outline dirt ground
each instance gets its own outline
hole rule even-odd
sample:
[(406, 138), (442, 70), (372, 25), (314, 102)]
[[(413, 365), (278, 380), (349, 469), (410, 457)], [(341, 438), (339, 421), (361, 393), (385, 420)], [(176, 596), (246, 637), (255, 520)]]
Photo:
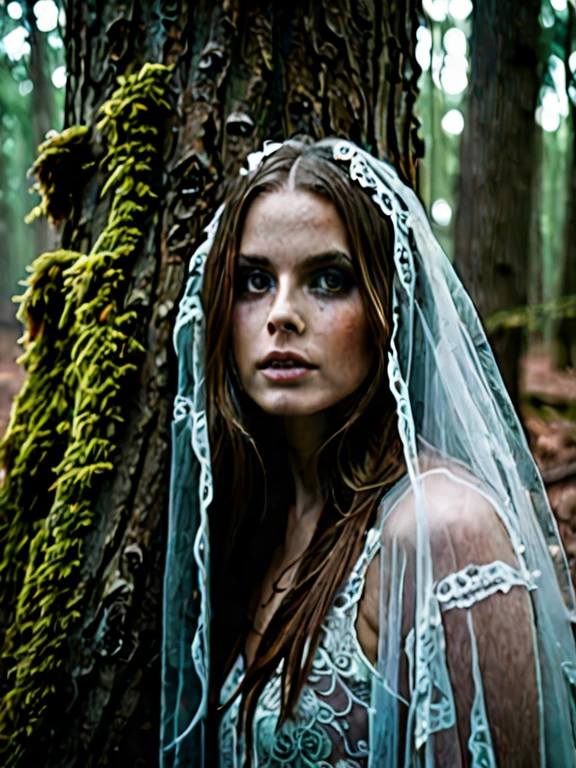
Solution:
[[(560, 530), (568, 555), (573, 577), (576, 583), (576, 370), (557, 371), (552, 368), (549, 358), (542, 349), (533, 349), (522, 363), (522, 418), (527, 432), (530, 445), (544, 479), (551, 504), (559, 524)], [(24, 373), (14, 360), (22, 352), (16, 341), (22, 333), (18, 328), (0, 326), (0, 438), (4, 433), (9, 421), (11, 404), (24, 379)]]
[(573, 580), (576, 585), (576, 370), (557, 371), (553, 369), (549, 358), (544, 352), (535, 350), (523, 362), (523, 395), (522, 416), (529, 438), (530, 445), (544, 480), (551, 505), (556, 517), (567, 553)]

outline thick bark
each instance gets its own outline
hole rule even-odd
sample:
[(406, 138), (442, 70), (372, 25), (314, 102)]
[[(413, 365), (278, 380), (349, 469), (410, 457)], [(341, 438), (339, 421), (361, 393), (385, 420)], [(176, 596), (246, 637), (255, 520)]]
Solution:
[[(223, 0), (219, 2), (128, 3), (122, 6), (98, 0), (68, 4), (66, 42), (69, 76), (66, 103), (66, 124), (93, 122), (96, 110), (113, 90), (116, 75), (136, 71), (146, 60), (175, 65), (173, 84), (179, 112), (166, 127), (164, 197), (158, 224), (145, 233), (134, 271), (130, 298), (147, 308), (147, 321), (140, 334), (148, 353), (127, 411), (117, 470), (99, 495), (96, 526), (87, 535), (82, 573), (90, 586), (81, 624), (70, 635), (65, 672), (41, 730), (31, 736), (26, 759), (35, 759), (47, 768), (107, 765), (157, 766), (162, 574), (167, 508), (171, 407), (176, 385), (176, 365), (170, 336), (190, 256), (214, 210), (220, 182), (229, 174), (235, 174), (249, 152), (260, 147), (262, 141), (306, 133), (316, 138), (336, 134), (351, 138), (394, 162), (404, 177), (414, 183), (416, 158), (423, 151), (415, 136), (418, 123), (413, 111), (419, 69), (412, 55), (421, 11), (417, 0), (407, 0), (384, 6), (376, 2), (294, 2), (285, 7), (270, 0)], [(97, 198), (104, 178), (95, 173), (64, 229), (63, 247), (86, 253), (100, 230), (110, 204)], [(96, 158), (103, 152), (95, 131), (92, 146)]]
[[(471, 43), (471, 86), (467, 123), (463, 136), (461, 152), (461, 173), (458, 197), (459, 201), (456, 221), (455, 254), (456, 266), (482, 317), (486, 317), (495, 311), (525, 305), (527, 294), (526, 277), (533, 168), (534, 118), (538, 89), (536, 50), (538, 37), (540, 0), (503, 0), (497, 3), (474, 3), (473, 32)], [(522, 343), (522, 331), (510, 330), (495, 334), (491, 340), (504, 381), (513, 400), (518, 401), (518, 366)]]

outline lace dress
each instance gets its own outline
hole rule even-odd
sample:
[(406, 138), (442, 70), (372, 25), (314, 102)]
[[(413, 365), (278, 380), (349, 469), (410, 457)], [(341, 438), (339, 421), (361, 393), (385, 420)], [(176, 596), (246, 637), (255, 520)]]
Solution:
[[(266, 686), (256, 707), (253, 725), (253, 767), (261, 768), (367, 768), (369, 761), (372, 682), (377, 672), (364, 654), (359, 643), (355, 627), (367, 569), (380, 548), (381, 534), (379, 525), (367, 532), (364, 547), (347, 581), (338, 592), (323, 621), (320, 641), (314, 658), (310, 675), (299, 700), (294, 717), (276, 733), (276, 726), (280, 712), (281, 664)], [(245, 759), (243, 739), (238, 727), (240, 701), (238, 697), (224, 715), (219, 730), (220, 768), (243, 768)], [(243, 677), (243, 658), (240, 654), (221, 689), (221, 703), (227, 701)], [(403, 478), (389, 493), (395, 496), (408, 485)]]

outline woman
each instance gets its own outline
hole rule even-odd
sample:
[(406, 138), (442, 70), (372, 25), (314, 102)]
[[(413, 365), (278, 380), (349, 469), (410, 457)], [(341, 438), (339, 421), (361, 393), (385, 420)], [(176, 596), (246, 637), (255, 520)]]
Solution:
[(195, 255), (175, 330), (180, 376), (176, 402), (164, 622), (163, 765), (280, 766), (574, 766), (572, 683), (576, 680), (576, 655), (571, 631), (574, 597), (563, 550), (539, 477), (473, 307), (432, 234), (419, 201), (388, 166), (346, 141), (326, 140), (310, 146), (290, 141), (250, 157), (250, 171), (232, 188), (203, 245)]

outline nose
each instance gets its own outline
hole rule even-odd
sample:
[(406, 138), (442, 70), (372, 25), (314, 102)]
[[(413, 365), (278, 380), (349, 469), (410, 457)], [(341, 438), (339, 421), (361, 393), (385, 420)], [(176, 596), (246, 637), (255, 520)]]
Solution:
[(302, 316), (298, 311), (290, 297), (286, 291), (279, 291), (270, 311), (267, 323), (267, 330), (271, 336), (280, 331), (292, 332), (300, 335), (304, 332), (306, 325)]

